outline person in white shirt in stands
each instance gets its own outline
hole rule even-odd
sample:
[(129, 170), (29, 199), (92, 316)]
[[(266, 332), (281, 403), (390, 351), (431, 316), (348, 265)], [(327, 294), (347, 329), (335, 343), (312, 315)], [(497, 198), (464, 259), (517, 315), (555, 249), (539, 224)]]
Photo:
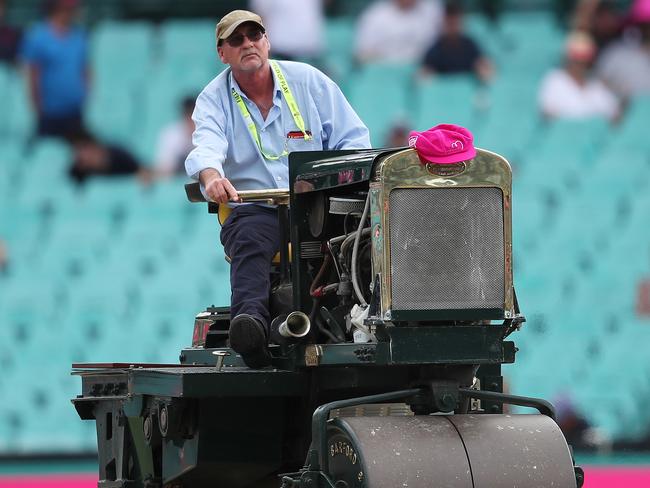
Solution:
[(276, 59), (317, 61), (321, 56), (324, 45), (324, 11), (323, 0), (301, 0), (297, 2), (293, 0), (250, 0), (250, 9), (261, 16), (269, 34), (269, 38), (273, 38), (272, 55)]
[(443, 9), (439, 0), (381, 0), (372, 4), (362, 13), (357, 27), (355, 47), (355, 57), (361, 63), (372, 62), (415, 63), (421, 60), (425, 51), (439, 35), (442, 27)]
[(620, 114), (620, 103), (613, 93), (600, 81), (591, 76), (591, 68), (596, 52), (596, 45), (588, 34), (576, 31), (568, 36), (565, 46), (565, 62), (563, 68), (553, 70), (544, 77), (539, 91), (538, 102), (543, 116), (550, 119), (558, 118), (577, 119), (584, 119), (594, 117), (605, 117), (612, 121), (616, 120)]
[(195, 127), (192, 117), (195, 104), (195, 98), (191, 97), (187, 97), (182, 100), (181, 105), (182, 115), (180, 119), (168, 125), (161, 130), (158, 139), (155, 163), (155, 168), (156, 175), (163, 178), (170, 177), (181, 174), (185, 174), (185, 167), (184, 163), (186, 158), (193, 148), (192, 137)]

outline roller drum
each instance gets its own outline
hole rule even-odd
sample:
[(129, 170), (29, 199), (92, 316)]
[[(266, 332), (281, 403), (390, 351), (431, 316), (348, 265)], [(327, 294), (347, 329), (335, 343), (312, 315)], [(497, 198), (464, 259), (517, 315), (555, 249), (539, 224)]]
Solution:
[(541, 415), (434, 415), (406, 417), (361, 417), (341, 418), (331, 421), (328, 427), (328, 469), (337, 488), (548, 488), (577, 488), (572, 458), (564, 437), (556, 423), (548, 417)]

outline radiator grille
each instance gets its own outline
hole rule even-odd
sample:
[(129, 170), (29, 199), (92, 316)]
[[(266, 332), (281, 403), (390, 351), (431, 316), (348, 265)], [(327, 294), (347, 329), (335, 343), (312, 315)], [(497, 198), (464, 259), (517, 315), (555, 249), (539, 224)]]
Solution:
[(428, 310), (504, 308), (504, 234), (502, 192), (497, 188), (419, 188), (415, 189), (395, 189), (390, 194), (390, 238), (392, 290), (392, 310)]

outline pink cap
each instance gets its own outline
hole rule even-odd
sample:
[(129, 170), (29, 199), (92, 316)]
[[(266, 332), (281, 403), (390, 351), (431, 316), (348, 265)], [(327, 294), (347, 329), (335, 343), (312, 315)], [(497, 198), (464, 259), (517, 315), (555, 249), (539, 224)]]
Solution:
[(650, 22), (650, 0), (635, 0), (629, 12), (629, 17), (632, 22), (637, 23), (646, 23)]
[(468, 160), (476, 157), (476, 151), (473, 145), (473, 134), (467, 129), (458, 125), (448, 124), (441, 124), (422, 132), (411, 131), (409, 135), (409, 145), (415, 149), (423, 163), (429, 163), (450, 164)]

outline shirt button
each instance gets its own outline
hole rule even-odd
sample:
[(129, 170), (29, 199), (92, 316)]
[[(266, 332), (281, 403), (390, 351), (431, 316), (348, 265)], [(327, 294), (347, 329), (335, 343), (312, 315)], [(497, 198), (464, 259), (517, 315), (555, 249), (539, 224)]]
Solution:
[(276, 181), (281, 181), (282, 179), (281, 175), (280, 177), (279, 175), (276, 179), (278, 180)]
[(261, 132), (265, 132), (266, 130), (267, 129), (263, 128), (262, 127)]

